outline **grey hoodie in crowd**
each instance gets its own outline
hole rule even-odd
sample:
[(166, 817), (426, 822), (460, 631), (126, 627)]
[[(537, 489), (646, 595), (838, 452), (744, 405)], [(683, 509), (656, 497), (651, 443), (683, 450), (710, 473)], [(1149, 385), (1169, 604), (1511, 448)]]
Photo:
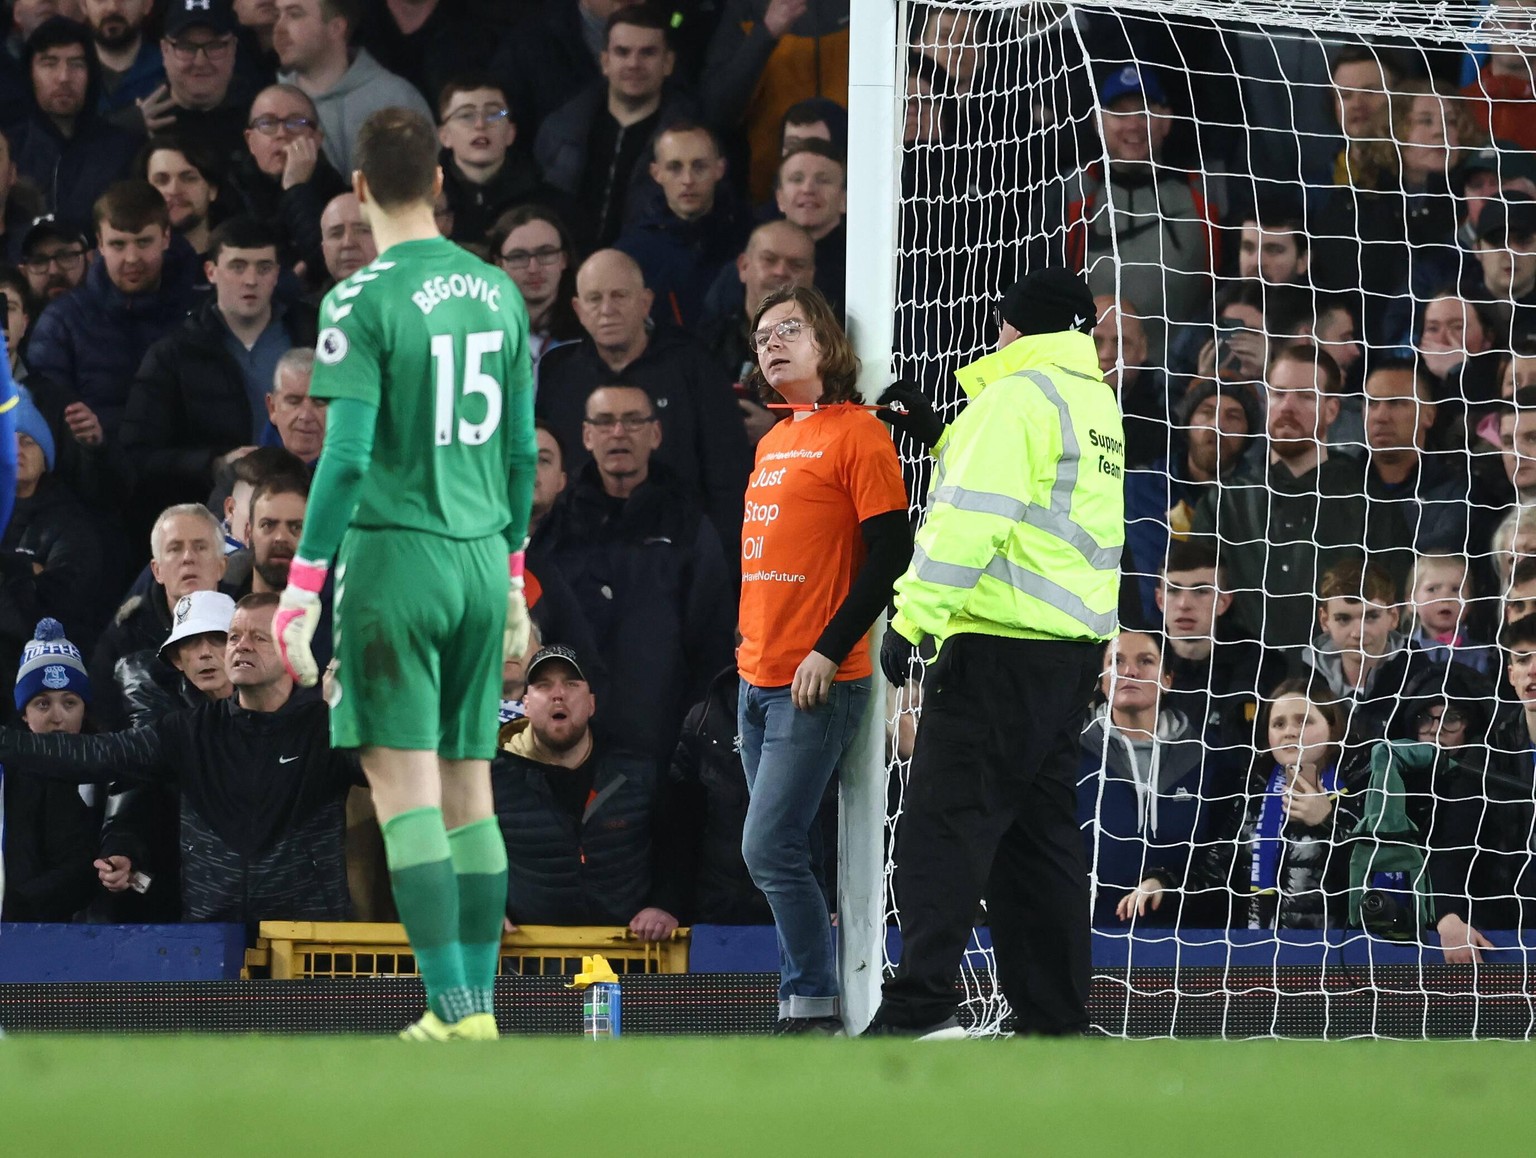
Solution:
[(1374, 686), (1381, 674), (1399, 654), (1410, 649), (1409, 637), (1399, 631), (1389, 633), (1387, 650), (1376, 665), (1367, 673), (1361, 686), (1356, 690), (1342, 670), (1343, 652), (1327, 633), (1320, 633), (1305, 650), (1302, 656), (1302, 663), (1316, 671), (1323, 679), (1334, 694), (1344, 699), (1365, 699), (1371, 697)]
[[(333, 88), (322, 94), (312, 94), (323, 130), (323, 150), (327, 159), (348, 181), (353, 170), (352, 156), (359, 130), (368, 116), (379, 109), (396, 106), (419, 112), (435, 125), (436, 119), (422, 94), (405, 79), (387, 70), (364, 49), (358, 49), (349, 68)], [(285, 72), (278, 75), (280, 83), (299, 84), (295, 73)]]

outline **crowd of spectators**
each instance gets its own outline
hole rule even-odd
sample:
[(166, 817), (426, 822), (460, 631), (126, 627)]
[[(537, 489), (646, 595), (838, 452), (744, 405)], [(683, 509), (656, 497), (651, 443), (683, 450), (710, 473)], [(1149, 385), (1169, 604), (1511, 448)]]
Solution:
[[(0, 281), (11, 370), (20, 385), (18, 509), (3, 543), (0, 663), (18, 714), (4, 737), (6, 920), (389, 919), (381, 846), (354, 760), (327, 747), (323, 698), (292, 686), (272, 650), (271, 609), (297, 547), (327, 411), (308, 395), (323, 296), (379, 256), (351, 183), (353, 141), (364, 118), (381, 107), (411, 107), (438, 124), (444, 185), (435, 216), (443, 234), (509, 274), (525, 295), (538, 374), (539, 462), (528, 585), (539, 644), (504, 670), (503, 752), (493, 767), (498, 816), (513, 852), (508, 923), (619, 923), (660, 938), (684, 920), (755, 921), (768, 916), (740, 858), (746, 784), (721, 695), (732, 661), (742, 506), (754, 445), (776, 418), (738, 386), (751, 362), (747, 319), (766, 292), (816, 282), (843, 298), (848, 5), (804, 0), (650, 7), (625, 0), (16, 0), (6, 5), (0, 64)], [(322, 664), (331, 657), (328, 617), (315, 639)]]
[[(655, 938), (683, 923), (768, 920), (739, 853), (747, 793), (736, 743), (733, 645), (743, 503), (755, 445), (778, 418), (746, 389), (752, 313), (771, 290), (815, 284), (840, 311), (847, 284), (848, 0), (522, 0), (13, 0), (0, 53), (0, 284), (11, 370), (21, 385), (17, 511), (0, 549), (0, 678), (14, 678), (15, 730), (6, 731), (6, 920), (389, 919), (379, 846), (354, 762), (326, 745), (321, 699), (290, 685), (272, 648), (271, 609), (295, 550), (327, 414), (307, 393), (321, 298), (378, 256), (350, 182), (352, 140), (369, 112), (399, 104), (432, 116), (443, 147), (439, 229), (516, 281), (530, 315), (540, 442), (528, 584), (537, 642), (504, 672), (503, 747), (492, 777), (511, 862), (508, 923), (618, 923)], [(1080, 809), (1097, 887), (1096, 921), (1318, 929), (1358, 922), (1361, 891), (1433, 898), (1418, 910), (1457, 961), (1479, 952), (1483, 929), (1521, 926), (1536, 839), (1536, 277), (1536, 138), (1529, 49), (1494, 44), (1480, 73), (1413, 43), (1328, 43), (1325, 113), (1264, 99), (1262, 68), (1188, 70), (1179, 61), (1253, 58), (1253, 31), (1084, 14), (1074, 37), (1029, 34), (1004, 11), (917, 9), (907, 67), (898, 349), (941, 403), (959, 351), (996, 337), (966, 311), (1012, 279), (964, 256), (977, 247), (1076, 266), (1096, 292), (1099, 364), (1125, 415), (1127, 519), (1121, 637), (1106, 650), (1102, 703), (1084, 734)], [(1420, 879), (1358, 867), (1389, 773), (1405, 783)]]

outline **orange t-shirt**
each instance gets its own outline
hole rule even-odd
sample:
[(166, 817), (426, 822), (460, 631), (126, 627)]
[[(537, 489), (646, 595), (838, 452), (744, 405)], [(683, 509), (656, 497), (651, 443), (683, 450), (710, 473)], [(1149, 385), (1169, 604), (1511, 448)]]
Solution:
[[(812, 411), (808, 417), (780, 422), (758, 443), (755, 465), (747, 488), (742, 543), (742, 588), (739, 623), (743, 639), (737, 656), (741, 677), (757, 687), (786, 686), (844, 600), (866, 554), (859, 524), (870, 518), (908, 507), (898, 456), (886, 428), (870, 413), (850, 405)], [(837, 680), (866, 678), (873, 671), (863, 638), (840, 664)]]

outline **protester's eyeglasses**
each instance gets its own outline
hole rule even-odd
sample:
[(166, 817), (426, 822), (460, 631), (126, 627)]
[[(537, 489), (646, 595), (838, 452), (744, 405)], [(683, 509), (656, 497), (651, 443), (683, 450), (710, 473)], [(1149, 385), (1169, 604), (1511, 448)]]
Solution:
[(771, 327), (752, 332), (748, 338), (748, 344), (754, 354), (760, 354), (767, 346), (772, 337), (777, 336), (783, 343), (791, 343), (797, 341), (804, 330), (808, 328), (807, 324), (799, 319), (791, 318), (778, 323)]

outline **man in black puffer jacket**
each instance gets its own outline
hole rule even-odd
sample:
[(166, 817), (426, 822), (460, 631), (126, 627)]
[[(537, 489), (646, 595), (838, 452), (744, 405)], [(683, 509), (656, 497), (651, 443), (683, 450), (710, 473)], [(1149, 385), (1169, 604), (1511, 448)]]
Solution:
[(81, 284), (48, 305), (30, 332), (26, 358), (30, 370), (69, 391), (96, 415), (108, 442), (118, 439), (132, 379), (151, 345), (174, 329), (195, 303), (194, 279), (201, 272), (199, 259), (185, 239), (170, 233), (169, 212), (162, 194), (146, 181), (129, 180), (113, 183), (96, 203), (95, 225), (100, 256), (90, 263)]
[(191, 921), (347, 920), (351, 910), (343, 851), (343, 802), (350, 785), (362, 782), (354, 759), (329, 747), (328, 709), (321, 700), (293, 696), (293, 683), (279, 659), (271, 626), (277, 595), (259, 593), (241, 600), (230, 628), (225, 656), (236, 697), (169, 714), (157, 723), (122, 733), (83, 735), (0, 732), (0, 757), (8, 771), (74, 782), (134, 778), (175, 782), (181, 788), (182, 916)]
[(626, 925), (643, 940), (662, 940), (677, 928), (678, 891), (673, 858), (663, 858), (652, 835), (657, 811), (667, 806), (659, 798), (656, 764), (595, 740), (589, 726), (596, 705), (579, 659), (572, 649), (555, 644), (538, 651), (528, 665), (524, 705), (527, 717), (504, 725), (492, 771), (495, 811), (507, 848), (509, 865), (507, 915), (516, 924), (587, 925)]
[(672, 755), (684, 714), (703, 694), (714, 674), (730, 661), (736, 604), (720, 539), (684, 485), (651, 454), (661, 439), (656, 413), (647, 392), (629, 385), (594, 389), (586, 405), (585, 442), (593, 456), (538, 528), (535, 542), (550, 553), (577, 597), (607, 668), (610, 693), (605, 699), (603, 735), (622, 738), (636, 753), (650, 756), (659, 767)]
[(123, 443), (138, 472), (139, 506), (154, 510), (177, 503), (201, 500), (215, 483), (218, 470), (240, 449), (258, 446), (269, 425), (267, 402), (281, 357), (292, 348), (314, 346), (317, 328), (315, 310), (303, 304), (274, 301), (279, 271), (276, 235), (268, 226), (248, 218), (234, 218), (213, 232), (207, 265), (215, 293), (198, 310), (150, 348), (129, 392), (122, 433)]

